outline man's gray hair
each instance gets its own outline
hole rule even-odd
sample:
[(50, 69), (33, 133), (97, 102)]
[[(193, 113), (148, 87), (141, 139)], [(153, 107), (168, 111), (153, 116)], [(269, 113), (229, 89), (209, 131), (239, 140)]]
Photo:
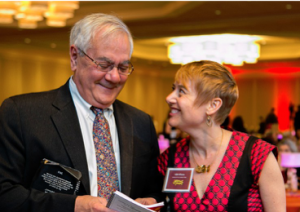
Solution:
[(72, 27), (70, 35), (70, 46), (73, 44), (79, 48), (84, 51), (91, 47), (91, 43), (94, 37), (97, 32), (102, 31), (101, 37), (103, 40), (109, 37), (112, 38), (116, 35), (118, 35), (121, 33), (126, 33), (128, 37), (130, 45), (130, 57), (133, 50), (133, 39), (129, 29), (124, 22), (115, 16), (106, 14), (99, 13), (95, 13), (87, 16), (79, 21)]

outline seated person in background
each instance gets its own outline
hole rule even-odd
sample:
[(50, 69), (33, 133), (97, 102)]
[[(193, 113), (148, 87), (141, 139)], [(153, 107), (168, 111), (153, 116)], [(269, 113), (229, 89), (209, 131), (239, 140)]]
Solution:
[(234, 130), (242, 132), (247, 133), (247, 131), (245, 127), (244, 126), (243, 118), (240, 116), (236, 116), (233, 121), (232, 124), (233, 131)]
[[(212, 61), (199, 61), (183, 65), (176, 73), (172, 92), (165, 98), (171, 110), (169, 121), (170, 125), (178, 128), (189, 135), (161, 154), (158, 159), (159, 170), (163, 179), (166, 173), (167, 167), (182, 168), (195, 168), (189, 193), (168, 193), (171, 211), (236, 211), (240, 212), (253, 211), (264, 211), (281, 212), (286, 210), (284, 182), (276, 159), (277, 155), (277, 147), (266, 142), (238, 131), (230, 131), (220, 127), (230, 112), (238, 97), (238, 87), (231, 73), (224, 66)], [(252, 161), (249, 165), (247, 157)]]
[(266, 126), (264, 125), (266, 125), (263, 117), (261, 115), (259, 118), (259, 127), (258, 132), (260, 135), (264, 135)]
[(269, 125), (276, 124), (278, 125), (278, 119), (275, 113), (275, 108), (273, 107), (272, 106), (271, 110), (267, 116), (265, 120), (265, 121), (267, 128)]
[(276, 145), (277, 145), (278, 141), (278, 136), (279, 132), (278, 129), (278, 125), (274, 124), (275, 125), (269, 125), (270, 128), (266, 129), (263, 137), (261, 138), (265, 141), (266, 141), (271, 144)]
[[(164, 122), (163, 128), (163, 132), (164, 138), (168, 139), (170, 144), (171, 145), (176, 143), (182, 139), (183, 134), (181, 130), (175, 127), (171, 127), (168, 122), (169, 116), (169, 114), (167, 118)], [(169, 112), (170, 114), (170, 111)]]
[(284, 138), (277, 144), (279, 156), (278, 159), (279, 165), (284, 179), (284, 183), (287, 183), (287, 168), (281, 167), (281, 154), (284, 153), (298, 152), (297, 149), (297, 147), (295, 143), (292, 139), (288, 138)]
[(222, 124), (221, 123), (221, 128), (232, 131), (234, 130), (230, 127), (230, 116), (227, 116)]

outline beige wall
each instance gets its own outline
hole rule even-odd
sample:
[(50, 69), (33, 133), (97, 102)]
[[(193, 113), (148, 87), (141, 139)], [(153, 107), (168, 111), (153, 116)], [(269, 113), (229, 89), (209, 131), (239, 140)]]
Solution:
[[(38, 54), (31, 54), (10, 52), (0, 53), (0, 105), (3, 100), (11, 96), (24, 93), (44, 91), (56, 88), (64, 84), (73, 73), (70, 69), (69, 60), (67, 55), (61, 56), (52, 55), (45, 57), (42, 53)], [(148, 63), (140, 63), (140, 61), (135, 60), (135, 70), (128, 80), (124, 88), (117, 99), (119, 99), (144, 111), (152, 116), (158, 132), (162, 131), (163, 122), (167, 114), (168, 108), (165, 99), (166, 95), (171, 91), (174, 73), (177, 68), (166, 69), (165, 67), (158, 64)]]
[(296, 106), (300, 104), (300, 92), (299, 88), (300, 82), (300, 78), (299, 73), (291, 75), (271, 75), (268, 77), (255, 77), (236, 79), (240, 92), (240, 96), (235, 106), (234, 111), (232, 118), (237, 115), (241, 115), (244, 119), (247, 129), (251, 129), (258, 130), (259, 116), (263, 116), (265, 118), (270, 111), (271, 107), (275, 107), (275, 112), (278, 116), (279, 122), (279, 126), (282, 131), (289, 129), (289, 112), (288, 108), (291, 101), (295, 106), (297, 110)]
[[(43, 53), (35, 54), (25, 54), (10, 52), (0, 53), (0, 103), (6, 98), (10, 96), (23, 93), (43, 91), (53, 89), (58, 87), (65, 83), (72, 74), (69, 63), (68, 55), (59, 56), (54, 54), (45, 57)], [(240, 97), (230, 116), (232, 119), (237, 115), (243, 116), (247, 129), (257, 129), (259, 116), (266, 116), (271, 107), (275, 107), (282, 120), (288, 119), (288, 110), (287, 105), (290, 100), (296, 105), (300, 104), (300, 78), (299, 73), (280, 75), (254, 75), (250, 76), (244, 75), (235, 75), (240, 91)], [(168, 107), (165, 101), (165, 97), (170, 93), (173, 81), (173, 77), (178, 67), (160, 63), (152, 63), (142, 60), (133, 59), (133, 63), (135, 67), (135, 71), (129, 78), (124, 88), (117, 98), (144, 111), (151, 115), (154, 119), (157, 131), (161, 133), (163, 124), (168, 112)]]

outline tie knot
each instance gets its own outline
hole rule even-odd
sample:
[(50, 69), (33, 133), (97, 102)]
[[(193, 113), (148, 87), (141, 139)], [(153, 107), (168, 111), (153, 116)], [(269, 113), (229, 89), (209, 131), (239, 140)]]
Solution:
[(97, 108), (93, 106), (92, 105), (91, 109), (96, 116), (100, 114), (103, 114), (103, 109)]

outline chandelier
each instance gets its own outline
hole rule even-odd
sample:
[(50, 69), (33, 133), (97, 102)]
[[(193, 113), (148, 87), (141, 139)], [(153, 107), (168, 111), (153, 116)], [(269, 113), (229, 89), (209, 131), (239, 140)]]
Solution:
[(218, 62), (222, 64), (223, 63), (235, 65), (241, 65), (245, 62), (250, 63), (256, 63), (260, 55), (260, 46), (256, 42), (260, 38), (257, 36), (244, 35), (232, 34), (221, 34), (217, 35), (192, 36), (184, 37), (177, 37), (170, 40), (171, 42), (168, 47), (168, 56), (172, 64), (184, 64), (195, 61), (204, 60), (210, 60)]
[(21, 28), (37, 28), (37, 23), (45, 19), (48, 26), (57, 27), (64, 27), (66, 24), (66, 20), (74, 16), (74, 10), (79, 8), (79, 1), (0, 1), (0, 23), (5, 24), (10, 24), (14, 22), (14, 20), (18, 21), (18, 26)]

